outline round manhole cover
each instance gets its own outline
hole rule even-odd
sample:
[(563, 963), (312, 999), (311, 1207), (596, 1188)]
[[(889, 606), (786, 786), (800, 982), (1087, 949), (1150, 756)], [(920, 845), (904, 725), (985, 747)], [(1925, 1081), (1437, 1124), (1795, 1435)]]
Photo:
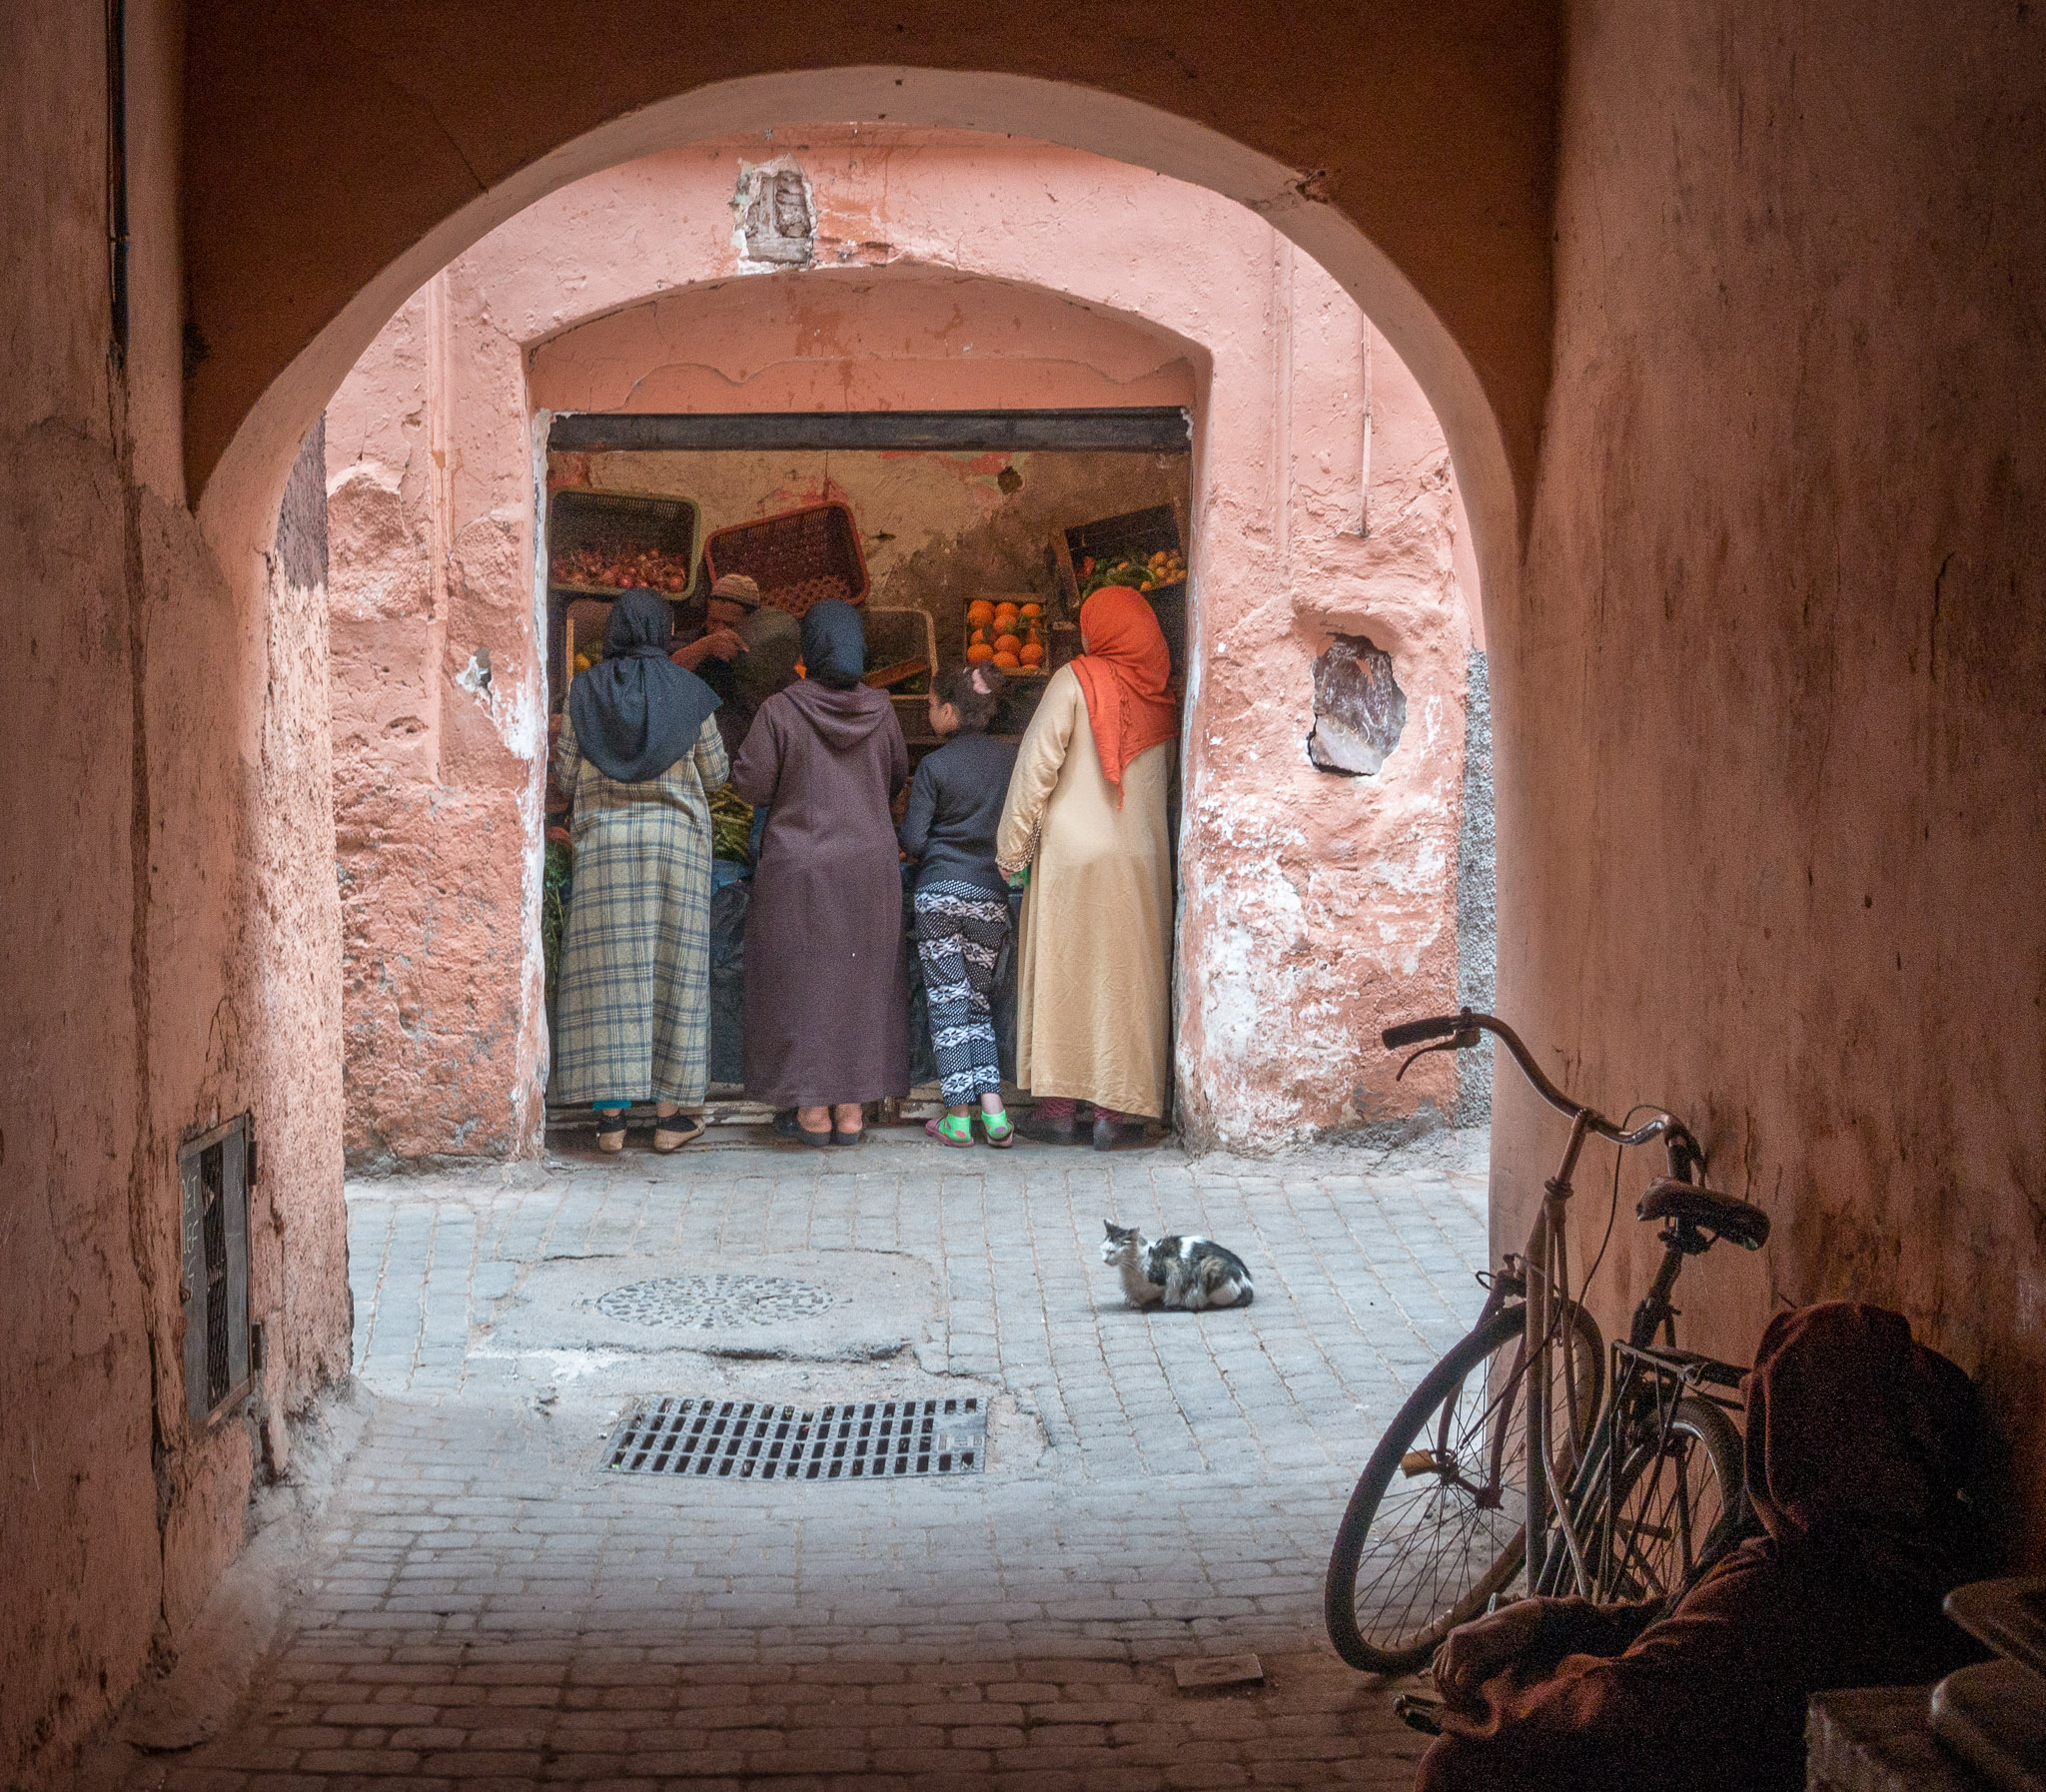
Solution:
[(595, 1306), (609, 1318), (641, 1325), (708, 1329), (773, 1325), (815, 1317), (832, 1307), (835, 1298), (825, 1289), (790, 1278), (740, 1274), (651, 1279), (617, 1288), (599, 1298)]

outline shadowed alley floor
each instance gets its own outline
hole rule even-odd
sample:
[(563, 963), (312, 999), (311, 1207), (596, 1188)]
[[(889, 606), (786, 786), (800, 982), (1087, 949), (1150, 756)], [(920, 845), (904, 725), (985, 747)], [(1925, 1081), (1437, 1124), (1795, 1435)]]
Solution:
[[(843, 1155), (709, 1140), (669, 1159), (556, 1152), (542, 1168), (364, 1182), (349, 1189), (358, 1377), (375, 1402), (247, 1697), (208, 1739), (125, 1763), (125, 1785), (205, 1792), (250, 1788), (807, 1785), (1127, 1788), (1409, 1783), (1423, 1741), (1392, 1718), (1390, 1692), (1339, 1665), (1320, 1634), (1321, 1567), (1359, 1464), (1408, 1388), (1476, 1314), (1485, 1251), (1484, 1137), (1460, 1135), (1390, 1156), (1322, 1153), (1262, 1161), (1037, 1149), (950, 1155), (905, 1130)], [(985, 1472), (942, 1478), (817, 1483), (606, 1472), (604, 1440), (642, 1393), (819, 1402), (972, 1394), (990, 1408)], [(1130, 1311), (1097, 1252), (1104, 1220), (1204, 1234), (1236, 1248), (1257, 1278), (1254, 1307), (1197, 1316)], [(772, 1318), (736, 1306), (654, 1326), (605, 1294), (650, 1279), (772, 1276), (824, 1309)], [(1179, 1691), (1174, 1661), (1249, 1651), (1262, 1658), (1263, 1685)]]

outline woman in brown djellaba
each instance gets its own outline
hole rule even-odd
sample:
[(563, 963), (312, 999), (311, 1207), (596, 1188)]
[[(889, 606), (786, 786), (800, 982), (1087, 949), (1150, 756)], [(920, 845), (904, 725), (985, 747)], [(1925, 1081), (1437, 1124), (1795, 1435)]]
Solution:
[(742, 799), (769, 810), (745, 922), (745, 1080), (749, 1097), (785, 1110), (775, 1127), (780, 1135), (811, 1146), (856, 1145), (862, 1139), (863, 1103), (908, 1092), (908, 1021), (901, 878), (890, 802), (909, 776), (906, 746), (887, 694), (862, 685), (866, 651), (859, 612), (842, 601), (814, 604), (801, 621), (804, 678), (762, 702), (733, 767), (732, 784)]

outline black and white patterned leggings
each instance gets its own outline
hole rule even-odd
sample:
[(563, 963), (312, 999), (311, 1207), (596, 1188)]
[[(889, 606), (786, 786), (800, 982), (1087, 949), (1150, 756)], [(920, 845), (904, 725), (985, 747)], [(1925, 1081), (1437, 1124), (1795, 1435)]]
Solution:
[(915, 891), (914, 906), (918, 954), (926, 990), (933, 1049), (945, 1105), (965, 1106), (983, 1094), (999, 1094), (1000, 1080), (990, 998), (997, 957), (1009, 924), (1008, 901), (976, 887), (953, 882), (934, 882)]

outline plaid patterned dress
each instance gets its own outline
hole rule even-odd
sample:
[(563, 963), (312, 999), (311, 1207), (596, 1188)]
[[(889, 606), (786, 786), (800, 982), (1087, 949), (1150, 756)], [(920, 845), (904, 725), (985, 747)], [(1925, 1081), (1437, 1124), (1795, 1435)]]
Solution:
[(713, 716), (705, 720), (693, 751), (656, 778), (632, 785), (612, 781), (579, 753), (570, 723), (564, 722), (554, 762), (557, 786), (574, 793), (573, 878), (559, 973), (549, 1097), (560, 1104), (622, 1099), (698, 1105), (707, 1090), (709, 1059), (709, 915), (712, 849), (708, 797), (728, 781), (728, 760)]

